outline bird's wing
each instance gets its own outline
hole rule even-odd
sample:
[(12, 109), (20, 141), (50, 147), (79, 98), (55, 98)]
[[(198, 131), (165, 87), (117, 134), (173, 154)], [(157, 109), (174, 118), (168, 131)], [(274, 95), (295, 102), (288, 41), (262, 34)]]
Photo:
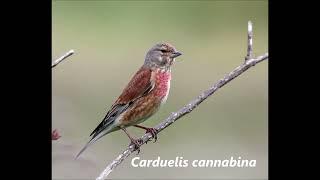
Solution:
[(107, 127), (122, 113), (136, 100), (149, 93), (153, 89), (155, 84), (153, 79), (152, 76), (152, 72), (149, 68), (141, 67), (137, 73), (133, 76), (131, 80), (125, 88), (122, 93), (115, 102), (112, 106), (103, 120), (95, 129), (90, 135), (90, 136), (94, 135), (93, 138), (98, 135), (101, 131)]

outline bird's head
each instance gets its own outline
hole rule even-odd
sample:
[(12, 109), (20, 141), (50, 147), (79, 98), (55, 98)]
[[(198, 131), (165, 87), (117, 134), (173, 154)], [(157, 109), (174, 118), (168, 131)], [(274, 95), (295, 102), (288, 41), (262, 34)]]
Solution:
[(175, 49), (171, 44), (167, 43), (159, 43), (154, 46), (147, 52), (144, 64), (150, 67), (153, 67), (162, 69), (169, 70), (171, 66), (175, 60), (175, 58), (181, 55), (183, 55)]

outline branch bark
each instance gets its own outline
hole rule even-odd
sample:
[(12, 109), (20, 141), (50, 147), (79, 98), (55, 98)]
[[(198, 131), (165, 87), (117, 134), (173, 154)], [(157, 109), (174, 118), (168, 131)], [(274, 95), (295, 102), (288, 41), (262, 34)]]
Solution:
[[(206, 99), (213, 94), (219, 89), (232, 80), (247, 70), (251, 67), (267, 59), (268, 59), (268, 52), (258, 57), (254, 58), (252, 54), (252, 24), (249, 20), (248, 27), (248, 46), (247, 55), (243, 63), (213, 85), (207, 90), (203, 92), (196, 98), (180, 109), (172, 114), (162, 122), (155, 127), (159, 133), (166, 128), (185, 115), (189, 113), (193, 110), (201, 103)], [(95, 180), (101, 180), (106, 179), (109, 174), (119, 165), (135, 151), (134, 147), (135, 146), (131, 145), (120, 154), (116, 159), (111, 162), (99, 176)], [(147, 142), (152, 139), (152, 134), (148, 133), (141, 137), (142, 141), (141, 146)]]

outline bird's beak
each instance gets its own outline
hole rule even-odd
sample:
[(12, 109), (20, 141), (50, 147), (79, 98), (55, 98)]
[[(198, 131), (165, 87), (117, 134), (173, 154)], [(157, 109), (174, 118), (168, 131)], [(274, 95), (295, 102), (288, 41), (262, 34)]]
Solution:
[(183, 54), (181, 53), (177, 51), (178, 52), (174, 52), (171, 57), (174, 58), (178, 57), (179, 56)]

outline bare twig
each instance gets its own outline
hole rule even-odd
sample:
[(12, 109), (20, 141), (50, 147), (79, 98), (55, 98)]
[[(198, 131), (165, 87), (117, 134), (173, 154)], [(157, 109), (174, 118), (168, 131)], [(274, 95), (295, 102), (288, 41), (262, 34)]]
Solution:
[(248, 44), (247, 51), (247, 55), (245, 59), (246, 60), (252, 59), (253, 57), (253, 46), (252, 48), (253, 44), (253, 30), (252, 23), (250, 20), (248, 23)]
[[(52, 68), (53, 68), (68, 57), (72, 55), (73, 53), (74, 55), (74, 50), (71, 50), (64, 55), (59, 58), (52, 63)], [(52, 140), (57, 140), (61, 137), (57, 130), (55, 129), (52, 133)]]
[(52, 63), (52, 68), (56, 66), (57, 65), (68, 57), (72, 55), (73, 53), (74, 55), (74, 50), (71, 50), (64, 55), (59, 58)]
[[(207, 90), (203, 92), (196, 98), (176, 112), (172, 113), (169, 117), (155, 127), (157, 130), (159, 132), (163, 130), (185, 115), (189, 113), (194, 109), (202, 102), (217, 91), (218, 89), (222, 87), (229, 82), (256, 64), (268, 59), (268, 52), (258, 57), (254, 58), (252, 56), (252, 35), (251, 37), (249, 34), (248, 39), (251, 38), (251, 42), (249, 39), (248, 42), (248, 55), (249, 59), (246, 58), (246, 61), (231, 72), (221, 79)], [(119, 165), (132, 153), (135, 151), (134, 147), (135, 146), (131, 145), (119, 155), (116, 159), (111, 162), (99, 176), (95, 180), (103, 180)], [(141, 146), (150, 140), (153, 136), (149, 133), (148, 133), (141, 137), (142, 142), (140, 146)], [(252, 33), (252, 25), (250, 21), (248, 24), (249, 28), (248, 29), (248, 34)]]

